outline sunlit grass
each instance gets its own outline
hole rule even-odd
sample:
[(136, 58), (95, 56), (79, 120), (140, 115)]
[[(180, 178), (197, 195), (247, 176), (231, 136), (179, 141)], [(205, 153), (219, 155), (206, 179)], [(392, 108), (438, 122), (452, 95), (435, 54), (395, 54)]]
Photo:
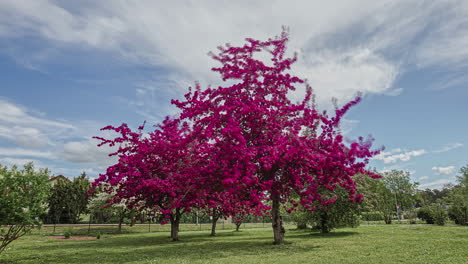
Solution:
[(131, 233), (116, 235), (104, 235), (104, 239), (88, 241), (60, 241), (52, 240), (43, 235), (32, 235), (15, 242), (9, 249), (0, 256), (0, 263), (165, 263), (322, 263), (468, 263), (468, 227), (454, 226), (412, 225), (374, 225), (355, 228), (339, 229), (327, 235), (306, 231), (288, 230), (286, 236), (287, 244), (278, 246), (272, 245), (272, 233), (270, 229), (251, 229), (235, 232), (228, 230), (219, 230), (217, 237), (210, 237), (208, 232), (192, 231), (180, 233), (180, 242), (170, 242), (167, 232), (140, 233)]

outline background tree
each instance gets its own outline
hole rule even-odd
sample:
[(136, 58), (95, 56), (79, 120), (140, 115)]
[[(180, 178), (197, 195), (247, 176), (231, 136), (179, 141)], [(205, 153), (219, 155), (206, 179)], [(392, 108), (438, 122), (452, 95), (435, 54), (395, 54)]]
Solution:
[(29, 163), (24, 166), (24, 169), (20, 170), (15, 166), (10, 168), (0, 165), (0, 253), (13, 241), (26, 234), (34, 227), (40, 225), (39, 216), (43, 214), (46, 208), (45, 204), (49, 190), (48, 180), (50, 175), (48, 169), (35, 170), (33, 164)]
[(49, 208), (48, 213), (48, 217), (53, 219), (53, 223), (78, 223), (80, 220), (80, 215), (87, 211), (88, 202), (90, 198), (87, 194), (87, 191), (92, 187), (84, 172), (80, 176), (75, 178), (71, 181), (63, 178), (59, 178), (51, 189), (50, 195), (48, 199)]
[(132, 214), (132, 210), (128, 209), (124, 202), (113, 202), (114, 196), (115, 195), (104, 192), (96, 193), (93, 198), (89, 201), (88, 208), (90, 215), (96, 222), (101, 223), (105, 223), (115, 219), (118, 223), (118, 232), (122, 232), (122, 225), (125, 218), (130, 218)]
[(386, 186), (394, 197), (393, 198), (395, 205), (397, 216), (401, 220), (403, 210), (411, 210), (415, 205), (416, 200), (418, 191), (417, 192), (417, 187), (418, 183), (412, 183), (410, 177), (410, 173), (405, 171), (394, 170), (384, 173), (382, 180)]
[(457, 224), (462, 225), (468, 225), (468, 166), (465, 166), (460, 169), (460, 173), (457, 177), (458, 184), (453, 187), (451, 191), (448, 195), (445, 201), (449, 206), (448, 214), (450, 218)]
[(370, 211), (376, 211), (382, 213), (386, 224), (391, 224), (394, 215), (397, 214), (399, 216), (402, 210), (412, 210), (413, 206), (415, 203), (417, 195), (417, 183), (412, 183), (408, 172), (393, 170), (392, 171), (384, 173), (382, 179), (373, 179), (366, 177), (358, 177), (360, 188), (364, 194), (364, 208)]
[(309, 214), (308, 223), (315, 229), (320, 230), (321, 233), (329, 233), (333, 229), (347, 226), (351, 227), (355, 227), (359, 226), (360, 222), (359, 209), (359, 203), (356, 203), (349, 200), (347, 191), (340, 187), (337, 187), (332, 194), (336, 196), (336, 200), (332, 203), (318, 207), (316, 210)]

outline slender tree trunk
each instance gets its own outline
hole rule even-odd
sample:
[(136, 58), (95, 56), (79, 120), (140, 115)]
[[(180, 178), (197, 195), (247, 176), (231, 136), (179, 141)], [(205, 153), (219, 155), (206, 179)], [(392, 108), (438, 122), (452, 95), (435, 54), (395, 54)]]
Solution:
[(241, 227), (242, 222), (237, 222), (235, 223), (236, 227), (236, 231), (239, 231), (240, 225)]
[(123, 217), (119, 217), (119, 219), (118, 232), (121, 233), (122, 229), (122, 227)]
[(175, 214), (172, 214), (170, 219), (171, 225), (171, 237), (172, 241), (179, 241), (179, 232), (180, 214), (180, 210), (178, 209), (177, 208)]
[(281, 217), (280, 210), (280, 203), (279, 198), (280, 197), (276, 196), (272, 199), (273, 203), (272, 210), (271, 209), (272, 215), (272, 224), (274, 235), (274, 244), (283, 244), (284, 242), (284, 238), (285, 230), (283, 226), (282, 215)]
[(210, 236), (216, 236), (216, 225), (219, 218), (219, 214), (217, 214), (215, 209), (213, 209), (212, 223), (212, 227)]
[(320, 223), (321, 233), (329, 233), (330, 231), (330, 229), (328, 225), (328, 217), (327, 212), (322, 212), (321, 215), (320, 219)]
[(384, 220), (386, 224), (391, 224), (392, 222), (392, 217), (391, 215), (393, 214), (385, 214), (384, 212)]

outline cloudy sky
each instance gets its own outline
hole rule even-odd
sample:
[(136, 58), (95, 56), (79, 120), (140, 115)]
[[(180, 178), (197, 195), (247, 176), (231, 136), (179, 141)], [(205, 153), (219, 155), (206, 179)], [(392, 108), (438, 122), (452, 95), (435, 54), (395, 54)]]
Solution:
[[(376, 1), (372, 0), (350, 1), (100, 1), (18, 0), (1, 0), (0, 5), (0, 163), (8, 165), (24, 163), (31, 160), (39, 167), (49, 167), (56, 175), (77, 176), (83, 170), (94, 177), (113, 161), (106, 156), (108, 150), (97, 148), (92, 136), (101, 134), (98, 129), (108, 124), (118, 125), (124, 121), (134, 128), (143, 122), (156, 123), (165, 116), (178, 113), (169, 103), (171, 98), (180, 98), (195, 80), (205, 86), (222, 84), (216, 75), (208, 70), (215, 64), (206, 54), (225, 42), (240, 44), (245, 37), (264, 39), (280, 34), (283, 24), (290, 29), (289, 51), (299, 53), (299, 61), (293, 68), (294, 73), (309, 80), (317, 95), (320, 109), (330, 108), (333, 96), (342, 104), (359, 92), (364, 94), (364, 101), (351, 110), (342, 128), (348, 138), (371, 135), (376, 138), (375, 145), (387, 148), (370, 163), (379, 170), (403, 169), (411, 172), (413, 180), (420, 182), (422, 188), (436, 188), (453, 181), (460, 167), (468, 163), (468, 13), (468, 1)], [(303, 91), (298, 90), (291, 98), (300, 98)]]

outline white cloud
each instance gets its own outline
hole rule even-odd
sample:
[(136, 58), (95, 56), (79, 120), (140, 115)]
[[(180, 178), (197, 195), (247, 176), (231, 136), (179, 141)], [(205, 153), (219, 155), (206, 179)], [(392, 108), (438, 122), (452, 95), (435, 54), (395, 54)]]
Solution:
[(361, 121), (357, 120), (353, 120), (344, 118), (343, 119), (340, 123), (340, 128), (343, 134), (346, 135), (350, 133), (359, 123)]
[(75, 163), (94, 164), (100, 167), (105, 167), (111, 165), (116, 162), (116, 157), (111, 157), (107, 156), (115, 150), (105, 146), (97, 147), (97, 145), (100, 141), (93, 139), (84, 141), (76, 141), (68, 142), (63, 145), (63, 149), (62, 156), (65, 160)]
[(455, 172), (455, 166), (448, 166), (446, 167), (432, 167), (432, 170), (436, 172), (439, 175), (447, 175), (451, 174)]
[(17, 148), (1, 148), (0, 146), (0, 156), (24, 157), (47, 158), (50, 159), (54, 157), (53, 153), (27, 149)]
[(21, 167), (26, 164), (33, 161), (35, 168), (45, 168), (44, 164), (42, 162), (35, 159), (14, 158), (7, 157), (0, 157), (0, 164), (9, 166), (10, 167), (15, 165)]
[(454, 181), (454, 179), (440, 179), (427, 183), (421, 184), (417, 187), (420, 189), (428, 189), (426, 188), (433, 189), (439, 189), (443, 188), (444, 185), (448, 184), (452, 184)]
[(80, 121), (76, 122), (72, 125), (66, 122), (47, 119), (45, 114), (40, 114), (24, 107), (0, 98), (0, 108), (3, 112), (0, 116), (0, 143), (3, 143), (2, 139), (10, 143), (16, 144), (16, 147), (3, 147), (0, 144), (0, 162), (10, 166), (13, 165), (22, 165), (32, 160), (38, 167), (48, 167), (55, 173), (69, 174), (74, 175), (82, 171), (81, 167), (86, 163), (89, 168), (84, 170), (95, 175), (96, 175), (99, 168), (100, 172), (105, 167), (111, 164), (115, 159), (107, 156), (111, 151), (107, 147), (97, 148), (97, 141), (90, 137), (97, 135), (112, 138), (113, 134), (107, 131), (99, 131), (104, 125), (98, 122), (89, 120)]
[[(341, 2), (339, 10), (334, 2), (297, 1), (293, 4), (286, 2), (259, 1), (254, 4), (246, 1), (208, 1), (203, 5), (185, 1), (169, 2), (140, 1), (136, 2), (86, 2), (80, 6), (45, 0), (30, 2), (26, 1), (9, 0), (0, 2), (0, 25), (5, 25), (0, 32), (4, 37), (27, 36), (40, 37), (58, 47), (72, 45), (116, 52), (129, 61), (166, 67), (177, 74), (177, 80), (181, 80), (184, 89), (187, 81), (200, 80), (204, 86), (208, 83), (219, 85), (217, 76), (209, 70), (214, 63), (205, 53), (226, 42), (239, 43), (246, 37), (264, 39), (278, 34), (282, 24), (291, 28), (290, 51), (300, 51), (300, 59), (296, 66), (296, 72), (309, 80), (318, 94), (321, 107), (329, 106), (330, 97), (338, 97), (341, 103), (352, 98), (358, 90), (368, 94), (386, 94), (392, 96), (398, 95), (403, 90), (391, 87), (402, 69), (400, 59), (393, 61), (384, 56), (385, 51), (395, 47), (397, 43), (408, 43), (423, 30), (422, 26), (436, 7), (427, 4), (428, 12), (421, 12), (420, 6), (403, 1), (397, 5), (390, 1), (376, 1), (366, 0)], [(294, 98), (305, 91), (299, 89)]]
[(388, 96), (396, 96), (400, 95), (403, 91), (403, 89), (401, 88), (396, 88), (394, 89), (386, 91), (388, 92), (383, 93)]
[(278, 34), (282, 24), (291, 27), (291, 50), (300, 51), (300, 60), (296, 66), (297, 71), (310, 80), (320, 97), (318, 101), (328, 104), (328, 99), (333, 96), (340, 98), (341, 102), (350, 98), (358, 91), (370, 94), (376, 93), (394, 96), (402, 92), (402, 88), (391, 88), (394, 82), (406, 64), (418, 64), (423, 67), (442, 64), (457, 68), (468, 61), (468, 52), (465, 48), (468, 40), (468, 3), (452, 0), (429, 3), (422, 1), (343, 1), (338, 4), (334, 2), (301, 1), (287, 2), (255, 1), (206, 1), (202, 4), (185, 1), (87, 1), (79, 5), (56, 1), (39, 0), (35, 1), (7, 0), (0, 2), (0, 37), (9, 38), (24, 36), (39, 37), (60, 48), (69, 45), (116, 52), (131, 62), (163, 66), (177, 73), (177, 79), (185, 81), (200, 80), (202, 84), (211, 83), (217, 86), (215, 74), (208, 71), (214, 62), (205, 54), (224, 42), (240, 43), (245, 36), (263, 39)]
[(430, 178), (427, 176), (422, 176), (417, 179), (419, 180), (426, 180)]
[(437, 150), (432, 151), (435, 153), (440, 153), (449, 151), (464, 146), (462, 143), (451, 143), (453, 144), (448, 144), (445, 146)]
[(49, 136), (56, 136), (60, 134), (66, 134), (75, 129), (73, 125), (63, 122), (51, 120), (39, 117), (31, 111), (22, 106), (9, 102), (0, 98), (0, 109), (2, 109), (2, 113), (0, 116), (0, 138), (3, 138), (13, 142), (23, 147), (32, 148), (37, 148), (45, 146), (50, 143)]
[(396, 149), (399, 151), (390, 152), (386, 152), (384, 151), (374, 157), (374, 159), (378, 160), (382, 160), (385, 164), (398, 162), (399, 161), (409, 161), (411, 158), (423, 155), (427, 153), (427, 151), (423, 149), (417, 150), (408, 151), (404, 151), (400, 149)]

